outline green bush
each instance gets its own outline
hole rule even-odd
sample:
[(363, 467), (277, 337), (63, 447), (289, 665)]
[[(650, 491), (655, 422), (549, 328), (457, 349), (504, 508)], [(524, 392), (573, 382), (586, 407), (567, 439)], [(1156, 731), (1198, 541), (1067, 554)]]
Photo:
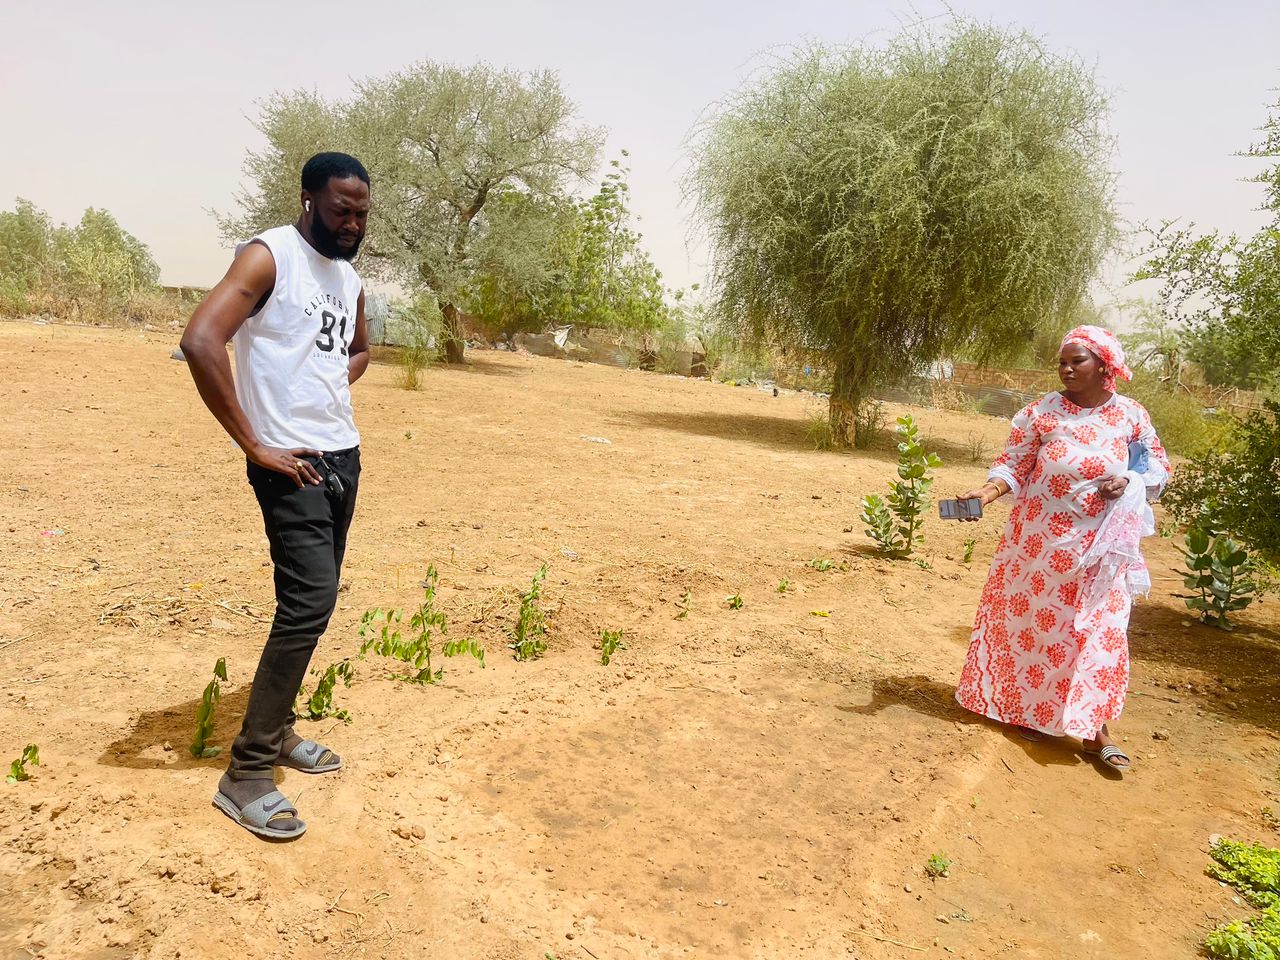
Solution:
[(1186, 457), (1195, 457), (1224, 449), (1236, 420), (1227, 413), (1207, 414), (1200, 400), (1185, 391), (1170, 385), (1149, 372), (1138, 370), (1130, 383), (1124, 385), (1123, 393), (1141, 403), (1150, 413), (1158, 435), (1168, 451)]
[(108, 211), (88, 208), (77, 225), (55, 225), (45, 212), (20, 198), (12, 211), (0, 211), (0, 312), (11, 314), (46, 313), (69, 319), (96, 322), (158, 322), (185, 318), (190, 309), (180, 299), (166, 296), (158, 285), (160, 270), (145, 244), (123, 229)]
[(1268, 400), (1265, 410), (1237, 423), (1231, 431), (1225, 451), (1205, 453), (1178, 469), (1163, 499), (1172, 517), (1184, 525), (1225, 532), (1274, 561), (1280, 558), (1280, 403)]
[(1226, 960), (1280, 960), (1280, 851), (1254, 844), (1241, 843), (1223, 839), (1215, 844), (1211, 852), (1214, 862), (1207, 870), (1210, 876), (1237, 889), (1249, 903), (1262, 909), (1262, 913), (1253, 919), (1233, 922), (1219, 927), (1206, 938), (1205, 947), (1209, 956)]

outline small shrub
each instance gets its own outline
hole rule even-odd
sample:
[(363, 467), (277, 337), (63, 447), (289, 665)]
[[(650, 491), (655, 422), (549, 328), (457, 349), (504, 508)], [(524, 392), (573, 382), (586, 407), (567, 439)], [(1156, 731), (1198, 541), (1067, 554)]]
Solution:
[(933, 479), (929, 475), (930, 470), (940, 467), (943, 463), (936, 453), (926, 453), (919, 437), (919, 431), (911, 415), (898, 418), (899, 452), (898, 480), (892, 483), (887, 502), (875, 494), (864, 498), (861, 519), (866, 526), (866, 532), (878, 545), (881, 552), (899, 558), (908, 558), (923, 541), (921, 530)]
[(30, 779), (31, 775), (26, 768), (28, 764), (35, 766), (40, 766), (38, 746), (34, 744), (28, 744), (23, 750), (19, 758), (11, 762), (6, 780), (7, 784), (12, 785)]
[(228, 677), (224, 658), (218, 658), (214, 668), (214, 676), (204, 690), (197, 714), (195, 735), (189, 749), (190, 754), (197, 759), (205, 759), (216, 757), (220, 752), (220, 747), (210, 746), (206, 743), (213, 732), (216, 706), (221, 696), (221, 682), (226, 682)]
[(299, 716), (312, 721), (318, 721), (329, 717), (333, 717), (349, 724), (353, 718), (347, 710), (335, 707), (333, 700), (333, 693), (338, 681), (342, 680), (345, 687), (349, 688), (354, 678), (354, 671), (350, 661), (346, 659), (330, 665), (323, 672), (312, 669), (311, 674), (319, 677), (312, 693), (308, 694), (305, 687), (300, 688), (295, 705), (295, 713)]
[(816, 451), (831, 451), (838, 448), (835, 432), (832, 427), (829, 415), (824, 413), (810, 412), (807, 416), (807, 421), (805, 430), (807, 438)]
[(872, 399), (868, 399), (863, 402), (854, 413), (854, 444), (856, 449), (869, 449), (883, 432), (886, 426), (886, 418), (882, 402)]
[(441, 334), (443, 321), (439, 308), (434, 299), (427, 296), (420, 296), (408, 303), (396, 301), (388, 321), (388, 328), (400, 347), (397, 357), (399, 385), (405, 389), (415, 391), (420, 389), (423, 371), (431, 364), (435, 350), (435, 344), (443, 342)]
[(542, 595), (542, 586), (548, 571), (547, 565), (543, 564), (535, 574), (529, 591), (520, 594), (520, 606), (516, 623), (510, 633), (511, 641), (509, 646), (514, 652), (515, 660), (525, 661), (541, 657), (546, 648), (546, 636), (545, 615), (539, 607), (538, 602)]
[(948, 877), (953, 863), (948, 857), (945, 852), (931, 854), (925, 866), (925, 872), (928, 877), (936, 879)]
[[(447, 616), (435, 607), (439, 573), (431, 564), (423, 582), (423, 600), (407, 622), (411, 633), (406, 637), (399, 626), (404, 622), (402, 610), (377, 608), (366, 611), (362, 617), (358, 635), (362, 639), (359, 655), (362, 659), (370, 651), (405, 664), (411, 672), (393, 675), (393, 679), (420, 684), (433, 684), (442, 681), (443, 667), (432, 669), (433, 629), (443, 639), (447, 633)], [(444, 640), (439, 650), (445, 658), (467, 653), (484, 666), (484, 650), (472, 637), (458, 640)]]
[(970, 432), (967, 438), (967, 444), (970, 461), (972, 463), (989, 463), (991, 458), (991, 452), (983, 438), (980, 435)]
[(975, 413), (979, 411), (980, 404), (951, 380), (934, 380), (929, 383), (929, 405), (939, 409), (964, 413)]
[(620, 649), (625, 649), (625, 645), (622, 641), (623, 631), (612, 631), (601, 629), (600, 635), (601, 665), (608, 666), (614, 654)]
[(1186, 548), (1180, 550), (1184, 554), (1187, 571), (1183, 574), (1184, 586), (1195, 593), (1179, 594), (1188, 608), (1198, 611), (1204, 623), (1226, 630), (1234, 629), (1227, 615), (1244, 609), (1253, 601), (1257, 586), (1249, 575), (1250, 566), (1248, 553), (1229, 537), (1194, 527), (1185, 537)]

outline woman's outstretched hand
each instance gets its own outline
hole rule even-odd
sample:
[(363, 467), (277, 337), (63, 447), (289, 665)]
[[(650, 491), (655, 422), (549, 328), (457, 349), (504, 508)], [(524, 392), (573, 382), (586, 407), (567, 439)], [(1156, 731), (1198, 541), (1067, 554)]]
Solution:
[(993, 486), (987, 485), (959, 495), (957, 499), (966, 500), (976, 499), (981, 501), (984, 507), (994, 502), (1001, 496), (1000, 492)]
[[(958, 495), (958, 500), (979, 500), (984, 508), (999, 498), (1000, 491), (989, 485)], [(978, 517), (962, 517), (961, 519), (966, 522), (976, 522)]]

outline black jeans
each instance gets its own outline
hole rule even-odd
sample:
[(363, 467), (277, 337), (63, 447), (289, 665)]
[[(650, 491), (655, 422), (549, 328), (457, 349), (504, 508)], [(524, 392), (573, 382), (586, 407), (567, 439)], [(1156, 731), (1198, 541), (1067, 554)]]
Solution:
[(359, 448), (324, 454), (324, 465), (308, 457), (323, 478), (327, 469), (338, 476), (345, 490), (337, 497), (324, 484), (299, 487), (291, 477), (248, 463), (248, 478), (262, 510), (272, 560), (277, 604), (274, 619), (254, 679), (241, 731), (232, 746), (229, 773), (233, 779), (271, 778), (285, 738), (291, 733), (296, 718), (292, 708), (318, 640), (323, 635), (336, 604), (340, 571), (355, 505), (360, 471)]

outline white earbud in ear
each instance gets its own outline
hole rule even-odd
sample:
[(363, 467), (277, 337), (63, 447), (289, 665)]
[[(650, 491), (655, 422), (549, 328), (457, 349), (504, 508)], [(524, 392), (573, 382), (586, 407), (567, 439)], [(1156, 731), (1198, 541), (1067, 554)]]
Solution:
[(311, 208), (311, 204), (309, 200), (304, 203), (304, 209), (308, 212), (310, 212)]

